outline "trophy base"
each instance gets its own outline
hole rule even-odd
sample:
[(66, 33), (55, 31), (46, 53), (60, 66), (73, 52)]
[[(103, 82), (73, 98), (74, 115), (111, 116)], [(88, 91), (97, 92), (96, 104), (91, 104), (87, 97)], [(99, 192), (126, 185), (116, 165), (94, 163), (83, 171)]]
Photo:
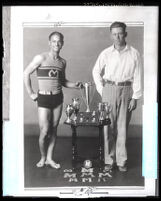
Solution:
[(72, 123), (72, 120), (70, 119), (68, 119), (64, 122), (69, 124)]
[(85, 112), (88, 112), (86, 113), (91, 112), (89, 107), (88, 105)]

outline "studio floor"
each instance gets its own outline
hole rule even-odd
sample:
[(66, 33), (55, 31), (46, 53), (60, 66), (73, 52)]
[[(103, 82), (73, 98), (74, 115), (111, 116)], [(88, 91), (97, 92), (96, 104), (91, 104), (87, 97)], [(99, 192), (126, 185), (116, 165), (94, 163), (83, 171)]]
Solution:
[[(81, 162), (77, 164), (77, 169), (75, 170), (72, 169), (72, 141), (71, 137), (58, 137), (53, 157), (55, 161), (61, 164), (61, 169), (57, 170), (46, 166), (42, 168), (37, 168), (36, 165), (40, 158), (38, 143), (38, 136), (33, 136), (25, 136), (24, 141), (25, 171), (24, 169), (25, 177), (25, 188), (44, 187), (83, 186), (144, 186), (144, 177), (142, 177), (142, 141), (140, 137), (136, 138), (132, 137), (127, 140), (128, 160), (128, 172), (122, 172), (118, 171), (117, 166), (113, 171), (108, 174), (99, 169), (97, 163), (93, 163), (93, 165), (89, 172), (84, 172), (83, 163)], [(98, 137), (77, 137), (78, 154), (87, 159), (93, 158), (98, 156)]]

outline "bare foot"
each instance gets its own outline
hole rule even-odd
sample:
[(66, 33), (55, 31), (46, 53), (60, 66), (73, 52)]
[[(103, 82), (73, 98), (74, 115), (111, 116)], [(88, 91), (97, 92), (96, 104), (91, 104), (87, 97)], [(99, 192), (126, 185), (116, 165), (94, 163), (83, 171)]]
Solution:
[(52, 168), (59, 169), (60, 168), (60, 164), (57, 163), (52, 160), (47, 160), (46, 159), (45, 164), (51, 166)]
[(38, 168), (43, 167), (45, 163), (45, 158), (41, 158), (40, 160), (36, 165)]

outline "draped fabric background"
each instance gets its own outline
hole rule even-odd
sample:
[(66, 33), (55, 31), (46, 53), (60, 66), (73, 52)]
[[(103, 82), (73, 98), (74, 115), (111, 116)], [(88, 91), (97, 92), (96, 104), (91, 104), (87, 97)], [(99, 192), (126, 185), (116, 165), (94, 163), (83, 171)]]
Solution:
[[(81, 81), (85, 82), (89, 81), (93, 81), (92, 76), (92, 70), (98, 56), (101, 51), (112, 44), (111, 39), (110, 41), (109, 27), (65, 27), (49, 28), (25, 27), (24, 29), (23, 40), (24, 70), (26, 67), (33, 58), (36, 55), (49, 50), (48, 43), (48, 37), (51, 32), (56, 31), (61, 32), (64, 36), (64, 45), (59, 55), (64, 58), (67, 62), (66, 75), (67, 79), (74, 81)], [(24, 87), (24, 113), (25, 135), (33, 135), (39, 133), (38, 127), (37, 104), (30, 99)], [(66, 136), (70, 136), (71, 133), (70, 128), (63, 124), (66, 118), (65, 110), (66, 104), (71, 103), (73, 97), (79, 97), (81, 100), (81, 110), (85, 110), (85, 106), (83, 101), (79, 90), (63, 88), (64, 96), (64, 106), (63, 111), (58, 130), (58, 135)], [(128, 34), (127, 38), (127, 42), (139, 51), (142, 57), (142, 63), (143, 61), (143, 34), (144, 30), (143, 26), (128, 26), (127, 29)], [(142, 124), (142, 110), (143, 98), (138, 101), (137, 109), (133, 113), (131, 121), (130, 136), (141, 136)], [(96, 90), (90, 108), (94, 111), (97, 107), (97, 103), (101, 100), (99, 95)], [(36, 76), (35, 72), (31, 77), (34, 89), (36, 92), (38, 88)], [(93, 129), (92, 133), (95, 133), (95, 129)]]

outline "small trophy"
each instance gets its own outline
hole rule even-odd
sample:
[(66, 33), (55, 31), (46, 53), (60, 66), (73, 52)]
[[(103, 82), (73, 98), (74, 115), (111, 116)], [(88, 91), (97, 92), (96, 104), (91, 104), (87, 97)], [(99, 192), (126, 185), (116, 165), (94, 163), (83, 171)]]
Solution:
[(96, 121), (96, 111), (93, 111), (92, 114), (92, 122), (95, 123)]
[(79, 111), (80, 107), (80, 105), (79, 98), (73, 98), (72, 100), (72, 104), (74, 111), (73, 110), (74, 114), (73, 120), (76, 121), (77, 119), (77, 115)]
[(99, 116), (99, 120), (101, 123), (104, 119), (104, 104), (100, 102), (99, 104), (98, 102), (98, 108)]
[(82, 113), (80, 115), (80, 120), (79, 120), (81, 124), (84, 120), (84, 117)]
[(67, 118), (65, 122), (67, 123), (71, 123), (72, 121), (70, 118), (74, 110), (73, 106), (71, 105), (73, 104), (68, 104), (66, 108), (66, 112)]
[(83, 84), (83, 89), (81, 89), (81, 91), (82, 97), (86, 105), (86, 112), (90, 112), (90, 108), (89, 106), (92, 101), (92, 100), (94, 96), (95, 91), (95, 87), (93, 87), (93, 83), (91, 82), (87, 82)]
[(89, 160), (85, 160), (83, 164), (86, 169), (88, 169), (92, 167), (92, 161), (88, 159)]
[(102, 103), (104, 104), (104, 109), (106, 115), (105, 118), (106, 119), (110, 118), (109, 117), (110, 112), (112, 111), (112, 106), (107, 102)]

